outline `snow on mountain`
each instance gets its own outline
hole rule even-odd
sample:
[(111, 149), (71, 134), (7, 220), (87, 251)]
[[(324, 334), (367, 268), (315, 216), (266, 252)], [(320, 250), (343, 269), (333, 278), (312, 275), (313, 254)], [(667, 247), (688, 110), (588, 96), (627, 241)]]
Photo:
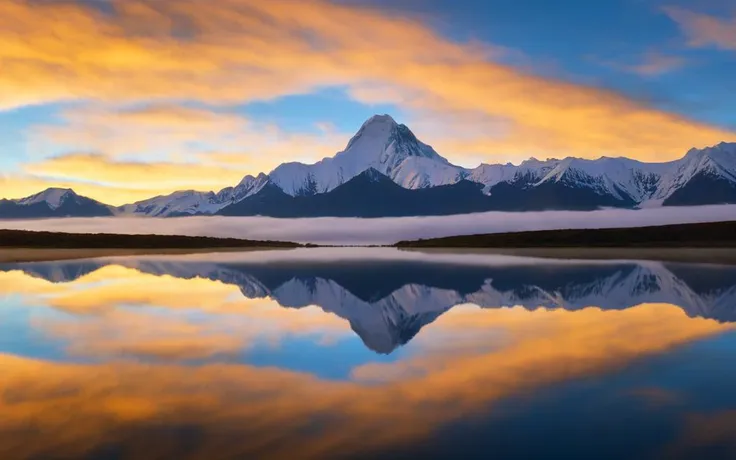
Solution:
[(407, 188), (419, 188), (457, 182), (464, 174), (464, 170), (451, 164), (430, 146), (420, 142), (407, 126), (398, 124), (390, 115), (375, 115), (365, 122), (354, 137), (350, 140), (345, 150), (330, 158), (326, 158), (312, 165), (297, 163), (286, 163), (276, 168), (270, 175), (272, 182), (289, 195), (310, 195), (328, 192), (348, 181), (369, 168), (373, 168)]
[(461, 180), (469, 178), (471, 171), (453, 165), (444, 160), (440, 161), (433, 158), (415, 156), (411, 156), (402, 161), (392, 172), (389, 176), (394, 182), (403, 187), (409, 189), (416, 189), (455, 184)]
[(532, 158), (517, 166), (511, 164), (503, 165), (482, 165), (470, 172), (468, 179), (485, 185), (484, 191), (489, 194), (492, 187), (502, 182), (514, 183), (519, 182), (525, 183), (527, 187), (535, 187), (545, 183), (562, 183), (573, 188), (588, 188), (600, 195), (608, 195), (620, 200), (630, 200), (645, 207), (662, 205), (664, 200), (683, 187), (691, 180), (701, 173), (736, 183), (736, 143), (722, 143), (716, 146), (701, 150), (692, 149), (683, 159), (664, 163), (647, 163), (623, 157), (614, 158), (604, 157), (594, 160), (569, 157), (561, 160), (553, 159), (542, 161)]
[(14, 200), (6, 200), (0, 199), (0, 218), (5, 219), (53, 218), (74, 217), (108, 217), (114, 215), (112, 207), (86, 197), (78, 195), (72, 189), (51, 188), (39, 193), (25, 198)]
[(225, 207), (226, 206), (240, 201), (259, 192), (270, 182), (270, 177), (262, 173), (256, 177), (249, 175), (244, 178), (236, 187), (225, 188), (215, 195), (213, 203), (219, 206), (216, 211)]
[(482, 164), (478, 167), (470, 171), (470, 173), (467, 179), (484, 185), (484, 193), (488, 194), (492, 186), (502, 182), (509, 182), (513, 181), (519, 171), (519, 167), (510, 163), (505, 165), (496, 164), (492, 165), (488, 164)]
[(482, 184), (484, 193), (490, 194), (492, 187), (501, 183), (520, 183), (532, 186), (538, 183), (549, 174), (552, 170), (558, 166), (559, 160), (551, 159), (543, 161), (533, 158), (524, 161), (519, 166), (508, 163), (504, 165), (498, 164), (482, 164), (478, 167), (469, 171), (468, 180)]
[(217, 195), (213, 192), (201, 192), (191, 190), (175, 192), (169, 195), (156, 197), (121, 207), (120, 210), (123, 214), (140, 214), (152, 217), (168, 217), (173, 215), (184, 214), (192, 215), (201, 213), (206, 214), (214, 213), (222, 207), (217, 201)]
[(236, 203), (258, 192), (269, 182), (269, 178), (264, 173), (256, 177), (246, 176), (237, 186), (224, 189), (217, 193), (211, 192), (200, 192), (192, 190), (176, 192), (169, 195), (156, 197), (119, 208), (122, 214), (136, 214), (154, 217), (167, 217), (180, 215), (213, 214), (231, 204)]
[(705, 174), (709, 176), (724, 179), (729, 182), (736, 183), (736, 143), (723, 143), (703, 149), (692, 149), (680, 160), (667, 164), (670, 166), (661, 176), (656, 192), (652, 195), (653, 199), (664, 200), (683, 187), (691, 180), (699, 174)]
[(68, 199), (77, 196), (75, 192), (71, 189), (49, 188), (49, 189), (34, 195), (18, 200), (14, 200), (18, 205), (26, 206), (45, 202), (52, 210), (58, 209)]
[(616, 158), (604, 157), (597, 160), (588, 160), (576, 158), (567, 158), (558, 162), (555, 167), (538, 183), (551, 182), (565, 182), (572, 186), (589, 188), (601, 195), (611, 195), (620, 200), (630, 199), (637, 203), (649, 198), (656, 190), (661, 175), (670, 167), (672, 163), (649, 164), (626, 158)]

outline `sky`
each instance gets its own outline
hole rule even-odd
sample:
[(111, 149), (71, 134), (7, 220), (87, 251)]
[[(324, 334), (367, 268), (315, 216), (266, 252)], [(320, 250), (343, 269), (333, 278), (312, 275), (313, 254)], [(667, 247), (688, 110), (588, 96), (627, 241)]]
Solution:
[(668, 161), (682, 157), (689, 150), (736, 139), (736, 0), (378, 0), (3, 0), (0, 4), (0, 197), (20, 198), (53, 186), (68, 188), (110, 204), (119, 205), (183, 189), (216, 190), (237, 184), (245, 175), (267, 172), (286, 161), (313, 162), (342, 150), (363, 121), (377, 113), (389, 113), (453, 163), (473, 168), (481, 163), (518, 163), (527, 158), (625, 156), (646, 161)]

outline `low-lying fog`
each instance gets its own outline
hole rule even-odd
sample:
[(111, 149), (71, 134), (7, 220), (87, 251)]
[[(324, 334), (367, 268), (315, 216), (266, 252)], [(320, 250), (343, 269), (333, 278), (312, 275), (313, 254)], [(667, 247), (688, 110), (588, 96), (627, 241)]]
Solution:
[(574, 228), (608, 228), (725, 221), (736, 220), (736, 205), (658, 208), (639, 210), (610, 209), (589, 212), (565, 211), (530, 212), (522, 213), (496, 212), (449, 216), (364, 219), (354, 218), (321, 218), (281, 219), (261, 217), (192, 217), (167, 219), (147, 218), (78, 218), (22, 221), (0, 221), (0, 228), (79, 233), (109, 233), (152, 234), (227, 237), (264, 240), (279, 240), (321, 244), (356, 245), (390, 244), (402, 240), (439, 237), (469, 234)]

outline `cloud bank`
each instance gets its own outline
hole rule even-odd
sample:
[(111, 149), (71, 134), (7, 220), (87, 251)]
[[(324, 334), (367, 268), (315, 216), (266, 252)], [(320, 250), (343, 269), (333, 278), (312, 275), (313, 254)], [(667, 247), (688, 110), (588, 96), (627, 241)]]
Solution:
[(736, 205), (708, 206), (638, 210), (556, 211), (517, 213), (495, 212), (450, 216), (366, 219), (352, 218), (323, 218), (281, 219), (262, 217), (194, 217), (170, 219), (138, 218), (83, 218), (17, 221), (0, 221), (0, 228), (81, 233), (103, 233), (148, 234), (229, 237), (248, 239), (294, 241), (304, 243), (344, 245), (361, 245), (392, 244), (400, 240), (441, 237), (468, 234), (563, 229), (598, 228), (618, 228), (686, 223), (718, 222), (736, 220)]

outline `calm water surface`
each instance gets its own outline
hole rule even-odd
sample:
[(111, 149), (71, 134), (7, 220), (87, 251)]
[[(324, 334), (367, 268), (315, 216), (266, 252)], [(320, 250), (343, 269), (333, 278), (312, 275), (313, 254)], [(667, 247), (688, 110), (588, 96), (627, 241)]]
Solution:
[(539, 260), (487, 255), (424, 254), (380, 249), (317, 249), (240, 254), (122, 258), (61, 262), (0, 265), (0, 459), (105, 459), (544, 458), (591, 459), (736, 458), (736, 267), (640, 262)]

